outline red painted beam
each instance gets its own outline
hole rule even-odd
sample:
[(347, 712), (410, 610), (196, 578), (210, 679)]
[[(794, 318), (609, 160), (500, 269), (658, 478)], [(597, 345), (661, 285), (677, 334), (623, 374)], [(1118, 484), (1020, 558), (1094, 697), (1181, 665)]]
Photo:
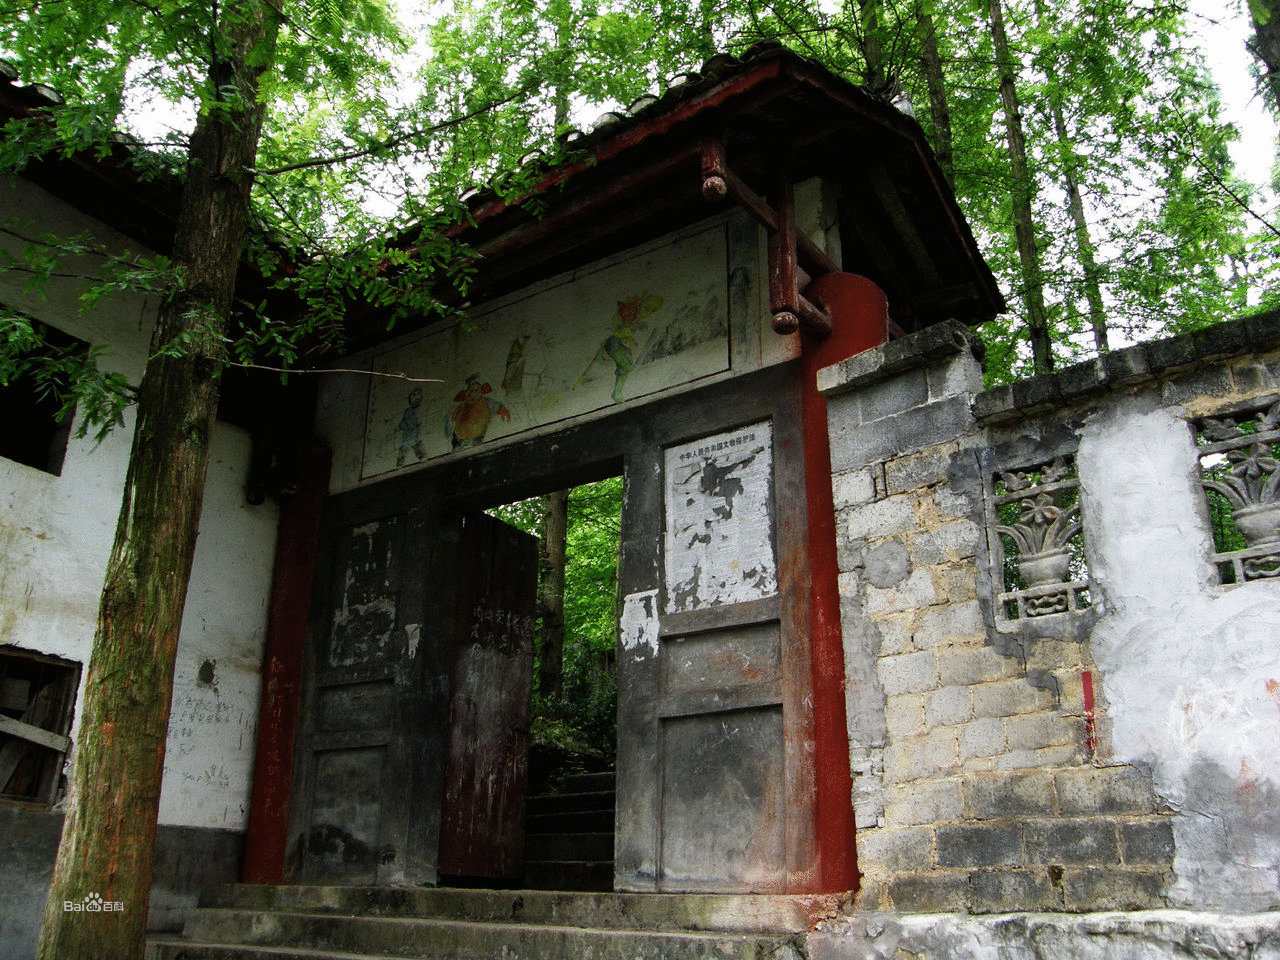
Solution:
[[(470, 221), (456, 224), (445, 231), (447, 236), (457, 236), (473, 225), (477, 225), (563, 183), (575, 175), (605, 162), (653, 137), (663, 135), (702, 112), (720, 107), (728, 101), (755, 91), (761, 99), (772, 99), (784, 90), (768, 91), (755, 89), (783, 76), (782, 60), (772, 59), (758, 64), (720, 84), (680, 102), (670, 109), (647, 121), (628, 126), (616, 135), (589, 149), (587, 158), (579, 162), (556, 167), (524, 193), (510, 200), (496, 198), (485, 203), (472, 212)], [(787, 82), (785, 89), (793, 87), (795, 82)]]
[(817, 370), (888, 341), (887, 298), (870, 280), (850, 274), (834, 273), (818, 278), (804, 292), (821, 304), (834, 320), (831, 335), (821, 339), (803, 335), (801, 360), (804, 379), (801, 394), (805, 456), (805, 483), (808, 502), (811, 624), (811, 649), (817, 783), (817, 831), (822, 892), (846, 892), (858, 888), (856, 845), (844, 686), (844, 654), (840, 615), (836, 532), (831, 481), (831, 464), (825, 400), (815, 387)]
[(288, 819), (293, 781), (294, 747), (307, 628), (323, 504), (328, 491), (331, 453), (326, 447), (316, 445), (304, 449), (299, 456), (297, 492), (282, 504), (266, 639), (263, 652), (261, 693), (254, 772), (242, 878), (247, 883), (282, 883), (288, 840)]

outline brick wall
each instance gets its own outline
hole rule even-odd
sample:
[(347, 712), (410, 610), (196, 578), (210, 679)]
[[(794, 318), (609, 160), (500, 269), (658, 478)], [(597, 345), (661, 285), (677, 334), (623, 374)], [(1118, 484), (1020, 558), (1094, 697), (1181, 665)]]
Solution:
[[(1141, 726), (1148, 716), (1127, 705), (1138, 700), (1132, 670), (1100, 670), (1092, 652), (1095, 634), (1108, 652), (1116, 646), (1105, 632), (1124, 620), (1107, 612), (1131, 605), (1108, 583), (1081, 580), (1082, 607), (1068, 612), (1006, 621), (992, 556), (998, 552), (993, 477), (1082, 451), (1080, 496), (1088, 536), (1123, 538), (1125, 531), (1089, 527), (1107, 511), (1095, 509), (1085, 475), (1092, 424), (1135, 402), (1144, 411), (1174, 405), (1186, 417), (1240, 398), (1277, 389), (1276, 366), (1259, 360), (1257, 346), (1277, 337), (1280, 324), (1253, 322), (1257, 336), (1242, 322), (1219, 338), (1193, 337), (1118, 351), (1102, 361), (985, 394), (971, 337), (959, 324), (939, 325), (821, 371), (818, 384), (827, 397), (841, 576), (842, 616), (862, 910), (987, 912), (1129, 910), (1174, 903), (1177, 807), (1185, 795), (1167, 768), (1186, 751), (1180, 742), (1115, 753), (1115, 722)], [(1280, 621), (1279, 583), (1267, 583), (1257, 594), (1271, 607), (1255, 615)], [(1075, 563), (1101, 569), (1104, 553), (1092, 542)], [(1112, 712), (1109, 697), (1127, 706)]]

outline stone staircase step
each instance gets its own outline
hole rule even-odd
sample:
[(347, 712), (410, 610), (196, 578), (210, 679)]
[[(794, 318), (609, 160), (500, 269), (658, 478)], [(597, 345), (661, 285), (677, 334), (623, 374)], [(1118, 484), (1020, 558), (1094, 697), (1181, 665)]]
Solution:
[(615, 803), (615, 793), (607, 791), (535, 796), (528, 798), (526, 802), (526, 815), (537, 815), (609, 810), (613, 811)]
[(568, 861), (556, 860), (530, 861), (526, 860), (524, 882), (527, 887), (540, 891), (564, 891), (609, 892), (613, 889), (614, 861)]
[(277, 946), (259, 946), (204, 943), (182, 940), (151, 938), (147, 944), (144, 960), (403, 960), (397, 957), (379, 956), (363, 953), (337, 952), (330, 950)]
[[(781, 960), (803, 956), (792, 943), (794, 935), (783, 933), (742, 933), (683, 930), (678, 931), (595, 928), (514, 922), (481, 922), (398, 916), (359, 916), (208, 908), (197, 911), (188, 922), (183, 937), (201, 945), (205, 957), (221, 960), (253, 956), (239, 951), (254, 947), (310, 949), (320, 956), (428, 957), (455, 960), (543, 960), (547, 958), (591, 957), (597, 960)], [(182, 960), (186, 944), (161, 946), (159, 960)], [(211, 950), (213, 944), (227, 944), (231, 951), (221, 953)]]
[(604, 792), (614, 792), (616, 788), (616, 775), (612, 770), (598, 773), (578, 774), (566, 778), (558, 792), (562, 794), (575, 793)]
[(607, 810), (541, 814), (527, 816), (525, 823), (526, 835), (584, 832), (589, 833), (613, 833), (615, 822), (615, 811), (611, 808)]
[(557, 833), (538, 835), (526, 835), (525, 853), (526, 861), (561, 860), (602, 861), (612, 862), (614, 853), (614, 836), (612, 832), (604, 833)]
[(427, 918), (494, 923), (513, 923), (637, 930), (686, 930), (742, 933), (801, 932), (810, 929), (815, 921), (840, 914), (841, 898), (834, 896), (799, 896), (742, 894), (578, 893), (538, 890), (476, 890), (455, 888), (230, 884), (211, 888), (201, 900), (202, 908), (258, 913), (273, 911), (322, 915)]

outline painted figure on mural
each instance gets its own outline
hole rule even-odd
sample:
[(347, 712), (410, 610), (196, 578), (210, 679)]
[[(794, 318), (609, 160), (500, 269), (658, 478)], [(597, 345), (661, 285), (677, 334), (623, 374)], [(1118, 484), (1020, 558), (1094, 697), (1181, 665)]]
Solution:
[(445, 431), (454, 449), (464, 446), (476, 445), (482, 442), (495, 412), (505, 422), (511, 421), (511, 413), (502, 403), (488, 396), (494, 391), (490, 383), (480, 381), (479, 373), (467, 376), (465, 387), (454, 396), (455, 405), (446, 422)]
[(408, 394), (406, 406), (400, 419), (398, 427), (400, 436), (396, 463), (397, 467), (404, 465), (411, 451), (418, 462), (423, 460), (425, 456), (421, 435), (421, 427), (419, 416), (423, 396), (421, 388), (412, 388)]
[(574, 389), (581, 385), (596, 362), (603, 364), (612, 363), (614, 367), (614, 384), (611, 394), (612, 399), (619, 403), (623, 401), (623, 389), (628, 375), (635, 369), (639, 345), (636, 333), (643, 328), (642, 320), (657, 310), (663, 304), (663, 298), (654, 295), (643, 294), (616, 302), (617, 310), (614, 316), (612, 329), (585, 370), (574, 385)]

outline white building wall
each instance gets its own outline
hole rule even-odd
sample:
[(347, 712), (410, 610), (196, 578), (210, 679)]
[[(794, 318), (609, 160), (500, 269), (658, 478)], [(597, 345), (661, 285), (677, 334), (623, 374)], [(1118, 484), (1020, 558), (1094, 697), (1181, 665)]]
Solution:
[[(260, 682), (260, 662), (271, 582), (278, 511), (274, 505), (248, 506), (243, 489), (251, 456), (248, 432), (220, 422), (215, 429), (200, 534), (179, 648), (173, 710), (160, 813), (161, 824), (242, 830), (246, 826)], [(112, 431), (101, 443), (71, 437), (60, 477), (0, 458), (0, 643), (81, 663), (81, 697), (96, 624), (99, 596), (114, 534), (132, 435), (133, 417), (128, 411), (125, 426)], [(157, 298), (131, 294), (109, 298), (88, 314), (80, 311), (84, 280), (54, 277), (40, 290), (27, 289), (28, 275), (0, 271), (0, 302), (104, 349), (100, 363), (137, 383), (142, 371), (157, 308)], [(70, 236), (89, 233), (114, 254), (139, 249), (139, 245), (28, 183), (0, 184), (0, 216), (26, 237), (46, 233)], [(98, 268), (94, 256), (68, 260), (59, 273), (90, 274)], [(20, 251), (23, 241), (7, 234), (0, 241), (9, 251)]]

